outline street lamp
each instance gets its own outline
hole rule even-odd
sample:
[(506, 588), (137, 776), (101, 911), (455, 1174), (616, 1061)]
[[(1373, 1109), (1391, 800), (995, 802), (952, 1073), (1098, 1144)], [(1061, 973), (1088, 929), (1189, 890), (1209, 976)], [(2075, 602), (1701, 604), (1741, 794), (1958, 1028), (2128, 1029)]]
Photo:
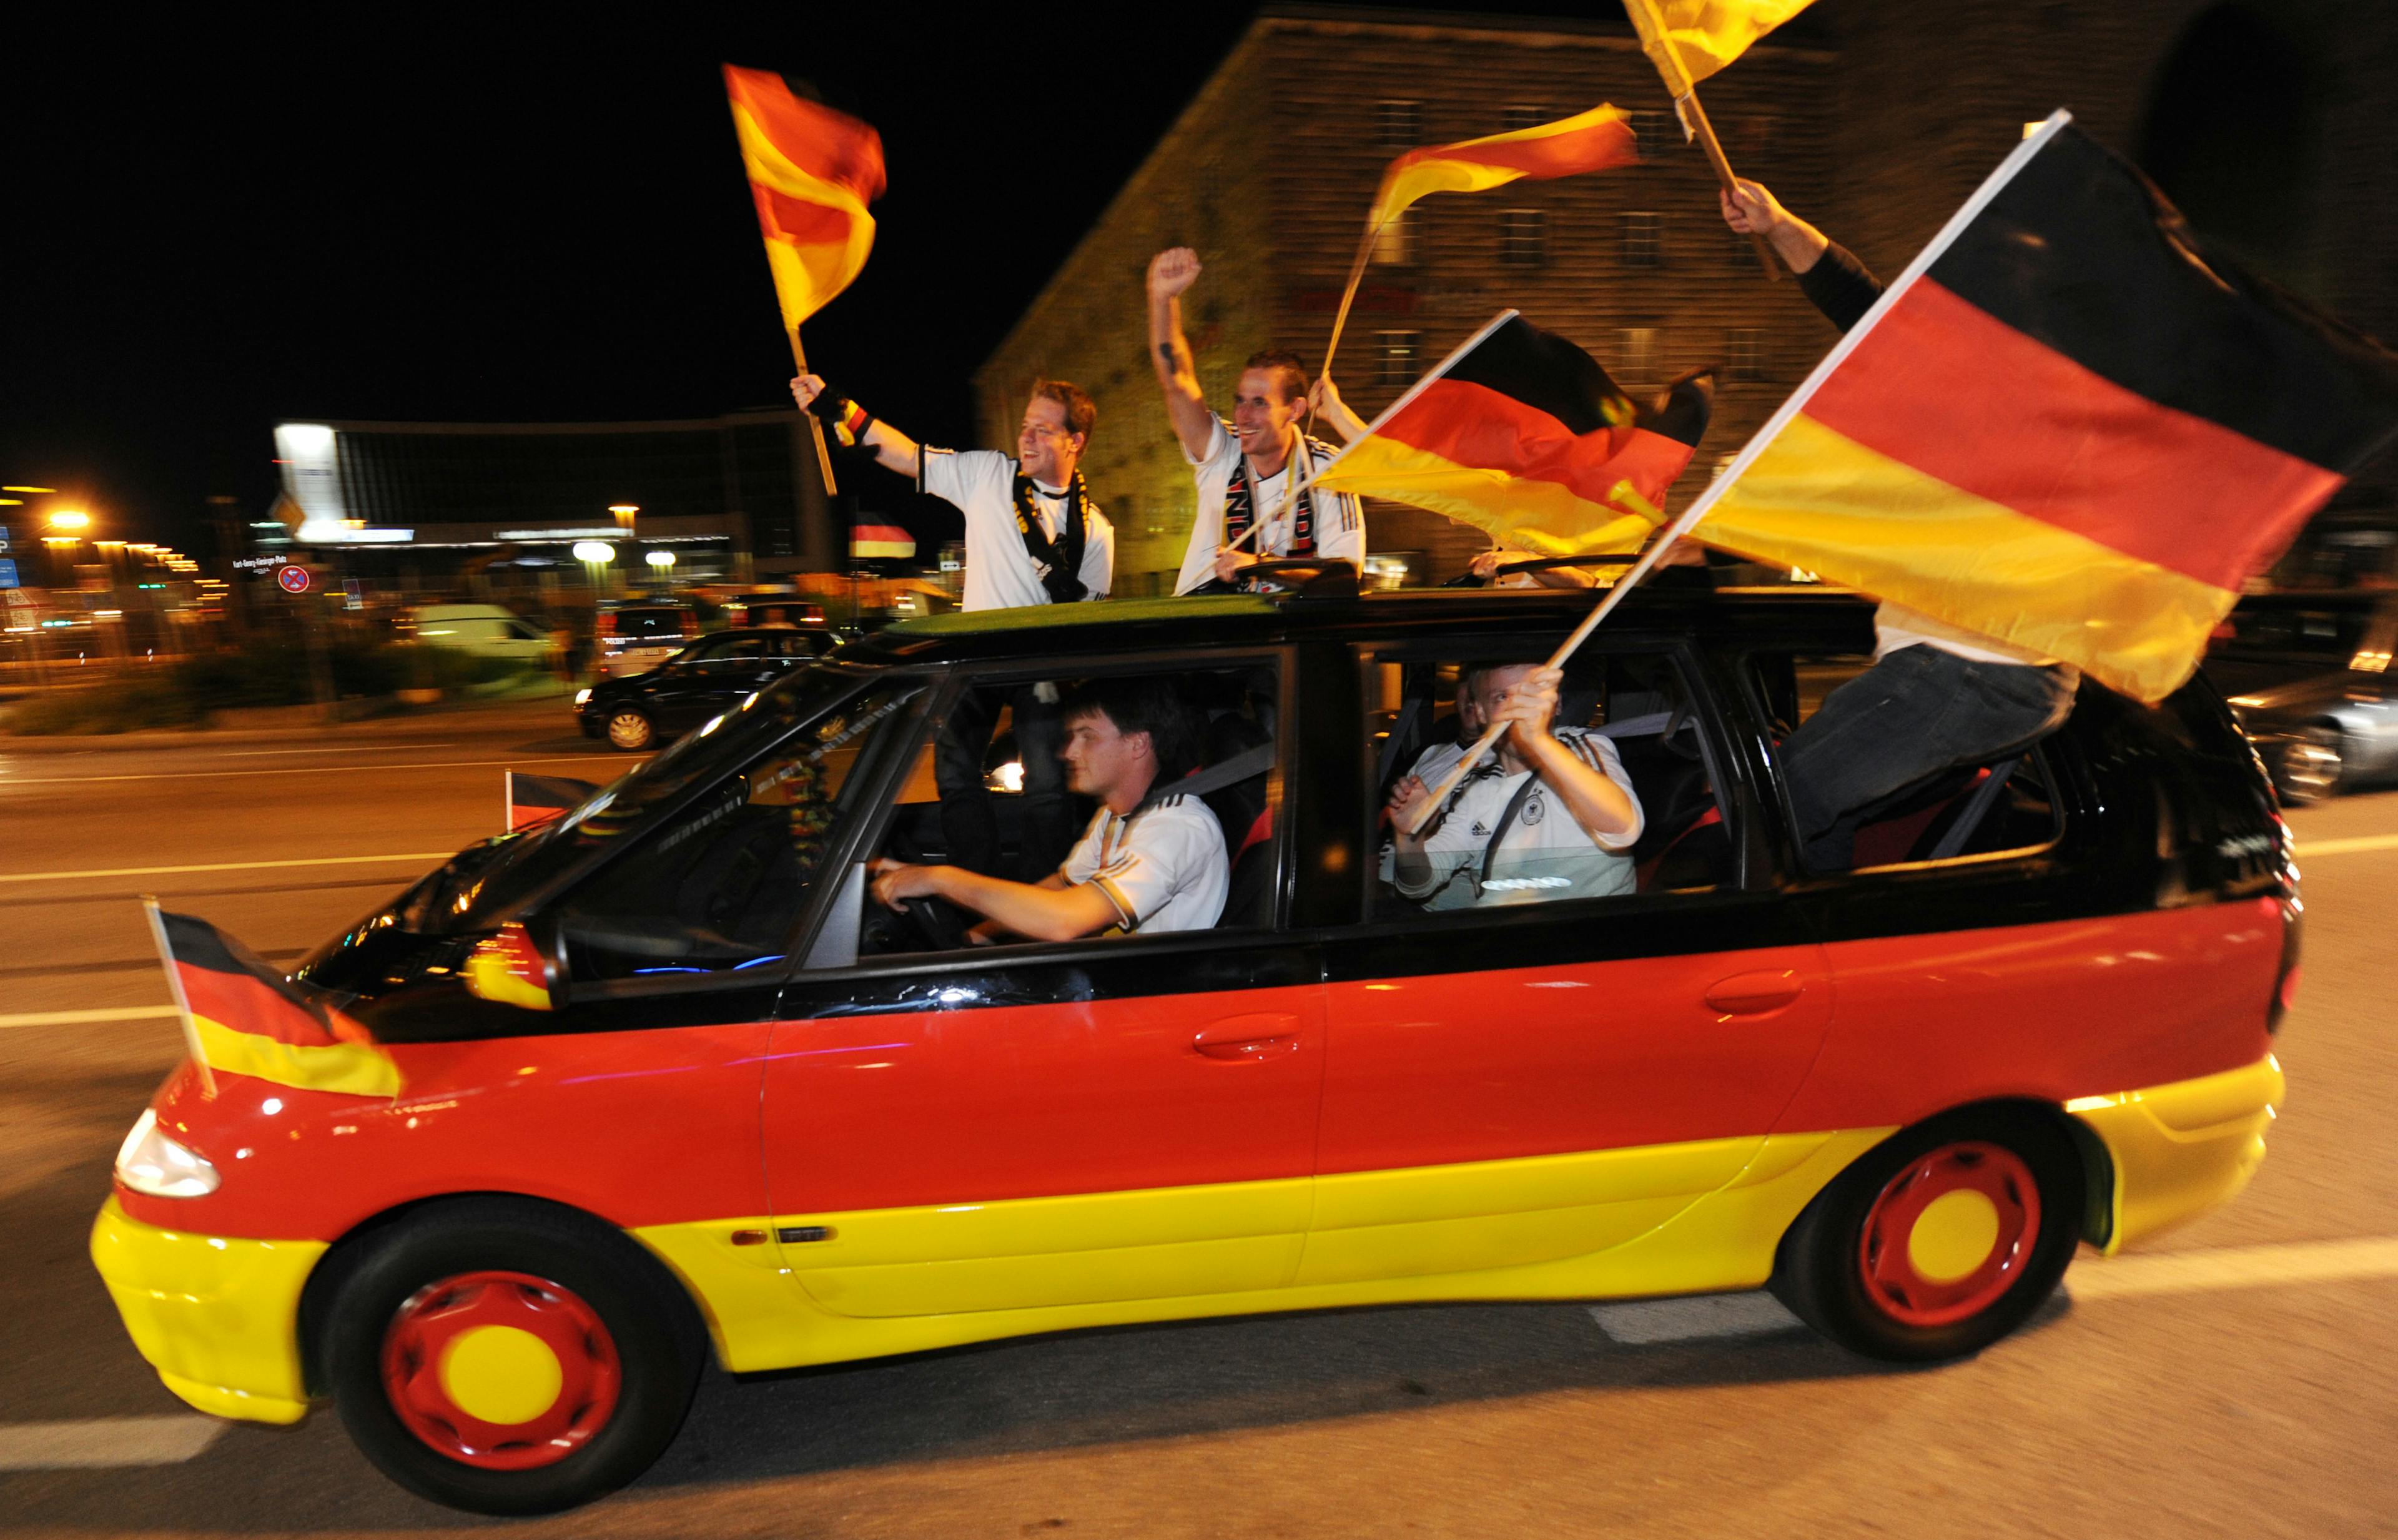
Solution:
[(586, 540), (576, 543), (572, 548), (572, 554), (585, 564), (594, 592), (595, 605), (601, 593), (607, 567), (613, 562), (615, 553), (613, 547), (602, 541)]
[(65, 509), (53, 511), (48, 518), (48, 524), (53, 530), (67, 531), (81, 531), (89, 528), (92, 521), (89, 514), (81, 510)]
[(648, 552), (645, 558), (647, 564), (654, 568), (668, 569), (675, 565), (676, 559), (673, 553), (660, 549), (654, 549)]
[(620, 504), (610, 506), (609, 510), (614, 517), (617, 527), (622, 534), (629, 536), (633, 529), (635, 516), (640, 512), (638, 505)]

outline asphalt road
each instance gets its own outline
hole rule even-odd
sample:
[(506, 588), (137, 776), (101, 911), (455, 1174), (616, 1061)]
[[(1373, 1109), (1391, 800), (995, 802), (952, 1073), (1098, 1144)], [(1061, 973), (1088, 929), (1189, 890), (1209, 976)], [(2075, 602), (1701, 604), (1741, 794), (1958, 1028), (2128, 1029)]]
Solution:
[[(1969, 1363), (1910, 1372), (1865, 1362), (1816, 1340), (1758, 1296), (1598, 1311), (1574, 1305), (1418, 1307), (1095, 1332), (739, 1382), (712, 1372), (680, 1439), (645, 1480), (592, 1510), (509, 1527), (519, 1533), (664, 1535), (2366, 1535), (2398, 1529), (2398, 1118), (2388, 936), (2398, 883), (2398, 792), (2297, 813), (2310, 910), (2305, 988), (2282, 1038), (2293, 1091), (2260, 1176), (2237, 1203), (2131, 1257), (2078, 1261), (2063, 1299), (2030, 1328)], [(82, 1250), (115, 1144), (181, 1047), (171, 1019), (69, 1016), (161, 1007), (166, 998), (134, 898), (146, 890), (216, 922), (275, 960), (296, 956), (445, 852), (498, 828), (502, 767), (602, 780), (623, 763), (591, 756), (554, 705), (264, 737), (44, 752), (0, 744), (0, 1534), (403, 1533), (481, 1527), (382, 1480), (325, 1413), (287, 1430), (192, 1419), (132, 1352)]]

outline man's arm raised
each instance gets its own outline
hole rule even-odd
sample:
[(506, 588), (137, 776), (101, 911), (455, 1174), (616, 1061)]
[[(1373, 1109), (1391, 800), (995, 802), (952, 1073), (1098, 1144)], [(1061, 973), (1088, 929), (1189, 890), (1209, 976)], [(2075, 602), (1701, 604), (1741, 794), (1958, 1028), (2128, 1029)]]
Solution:
[(828, 389), (826, 380), (813, 373), (801, 375), (789, 382), (793, 399), (801, 409), (833, 424), (854, 416), (863, 418), (860, 426), (853, 429), (853, 437), (875, 450), (877, 463), (886, 468), (914, 478), (920, 471), (919, 444), (888, 424), (863, 412), (861, 408)]
[(874, 898), (895, 909), (909, 898), (939, 897), (982, 915), (1003, 930), (1034, 940), (1051, 941), (1071, 939), (1098, 933), (1121, 920), (1114, 904), (1096, 884), (1053, 886), (1012, 882), (947, 865), (919, 866), (884, 859), (872, 864)]
[(1180, 325), (1179, 298), (1200, 276), (1201, 264), (1193, 250), (1178, 247), (1155, 255), (1147, 271), (1148, 317), (1152, 365), (1163, 392), (1172, 425), (1188, 458), (1197, 462), (1207, 453), (1215, 429), (1215, 418), (1206, 400), (1196, 374), (1195, 362)]

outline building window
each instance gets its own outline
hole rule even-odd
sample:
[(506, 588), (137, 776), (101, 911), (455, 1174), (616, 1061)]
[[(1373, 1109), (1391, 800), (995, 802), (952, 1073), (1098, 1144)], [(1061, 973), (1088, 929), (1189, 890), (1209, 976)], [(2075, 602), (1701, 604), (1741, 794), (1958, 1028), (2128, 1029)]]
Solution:
[(1764, 332), (1758, 328), (1734, 328), (1728, 331), (1726, 344), (1726, 373), (1730, 380), (1739, 382), (1755, 382), (1766, 379)]
[(1415, 101), (1390, 100), (1377, 103), (1377, 136), (1379, 143), (1384, 147), (1401, 148), (1417, 146), (1421, 139), (1421, 102)]
[(1635, 382), (1643, 382), (1653, 379), (1658, 343), (1658, 329), (1652, 326), (1637, 326), (1622, 329), (1619, 342), (1619, 368), (1624, 378)]
[(1644, 159), (1654, 160), (1680, 138), (1669, 113), (1651, 109), (1637, 109), (1627, 112), (1628, 124), (1636, 137), (1638, 152)]
[(1501, 213), (1501, 259), (1504, 264), (1512, 266), (1539, 266), (1545, 262), (1544, 211), (1535, 209), (1514, 209)]
[(1622, 217), (1622, 262), (1627, 267), (1652, 268), (1661, 265), (1662, 214), (1654, 211), (1636, 210), (1625, 212)]
[(1377, 384), (1383, 386), (1403, 387), (1412, 385), (1417, 377), (1421, 333), (1415, 331), (1382, 331), (1377, 332), (1378, 357)]
[(1372, 255), (1373, 263), (1384, 265), (1408, 265), (1417, 260), (1419, 209), (1411, 205), (1381, 227), (1375, 238)]
[(1515, 104), (1504, 107), (1502, 119), (1504, 131), (1515, 132), (1538, 128), (1548, 121), (1548, 108), (1538, 104)]

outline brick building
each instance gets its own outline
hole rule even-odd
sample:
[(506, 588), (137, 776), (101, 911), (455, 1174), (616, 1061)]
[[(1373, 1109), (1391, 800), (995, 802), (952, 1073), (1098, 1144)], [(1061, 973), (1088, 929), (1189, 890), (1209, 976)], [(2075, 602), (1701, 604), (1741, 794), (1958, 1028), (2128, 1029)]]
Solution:
[[(1270, 5), (1260, 15), (976, 376), (985, 442), (1007, 443), (1026, 383), (1044, 372), (1076, 380), (1098, 399), (1101, 422), (1086, 463), (1096, 493), (1119, 526), (1118, 592), (1152, 591), (1180, 561), (1194, 496), (1148, 364), (1141, 275), (1151, 253), (1187, 243), (1207, 265), (1184, 314), (1210, 399), (1226, 405), (1242, 358), (1272, 342), (1318, 361), (1381, 169), (1400, 150), (1527, 126), (1608, 101), (1634, 112), (1647, 162), (1608, 174), (1424, 199), (1370, 267), (1332, 371), (1351, 403), (1367, 417), (1490, 316), (1510, 305), (1588, 348), (1626, 387), (1649, 386), (1699, 362), (1723, 368), (1714, 426), (1673, 502), (1680, 507), (1765, 419), (1833, 340), (1791, 283), (1772, 283), (1721, 223), (1704, 158), (1681, 142), (1656, 78), (1621, 19), (1576, 21)], [(2201, 225), (2270, 274), (2378, 335), (2398, 335), (2398, 252), (2378, 222), (2398, 190), (2398, 10), (2281, 0), (2269, 10), (2220, 0), (2117, 0), (2110, 6), (1953, 0), (1822, 0), (1701, 90), (1731, 159), (1888, 275), (1897, 272), (2032, 122), (2063, 104), (2098, 139), (2140, 160)], [(1374, 551), (1409, 554), (1416, 583), (1453, 574), (1483, 540), (1436, 516), (1380, 503), (1367, 515)], [(2346, 498), (2350, 521), (2390, 526), (2389, 495), (2368, 485)]]

